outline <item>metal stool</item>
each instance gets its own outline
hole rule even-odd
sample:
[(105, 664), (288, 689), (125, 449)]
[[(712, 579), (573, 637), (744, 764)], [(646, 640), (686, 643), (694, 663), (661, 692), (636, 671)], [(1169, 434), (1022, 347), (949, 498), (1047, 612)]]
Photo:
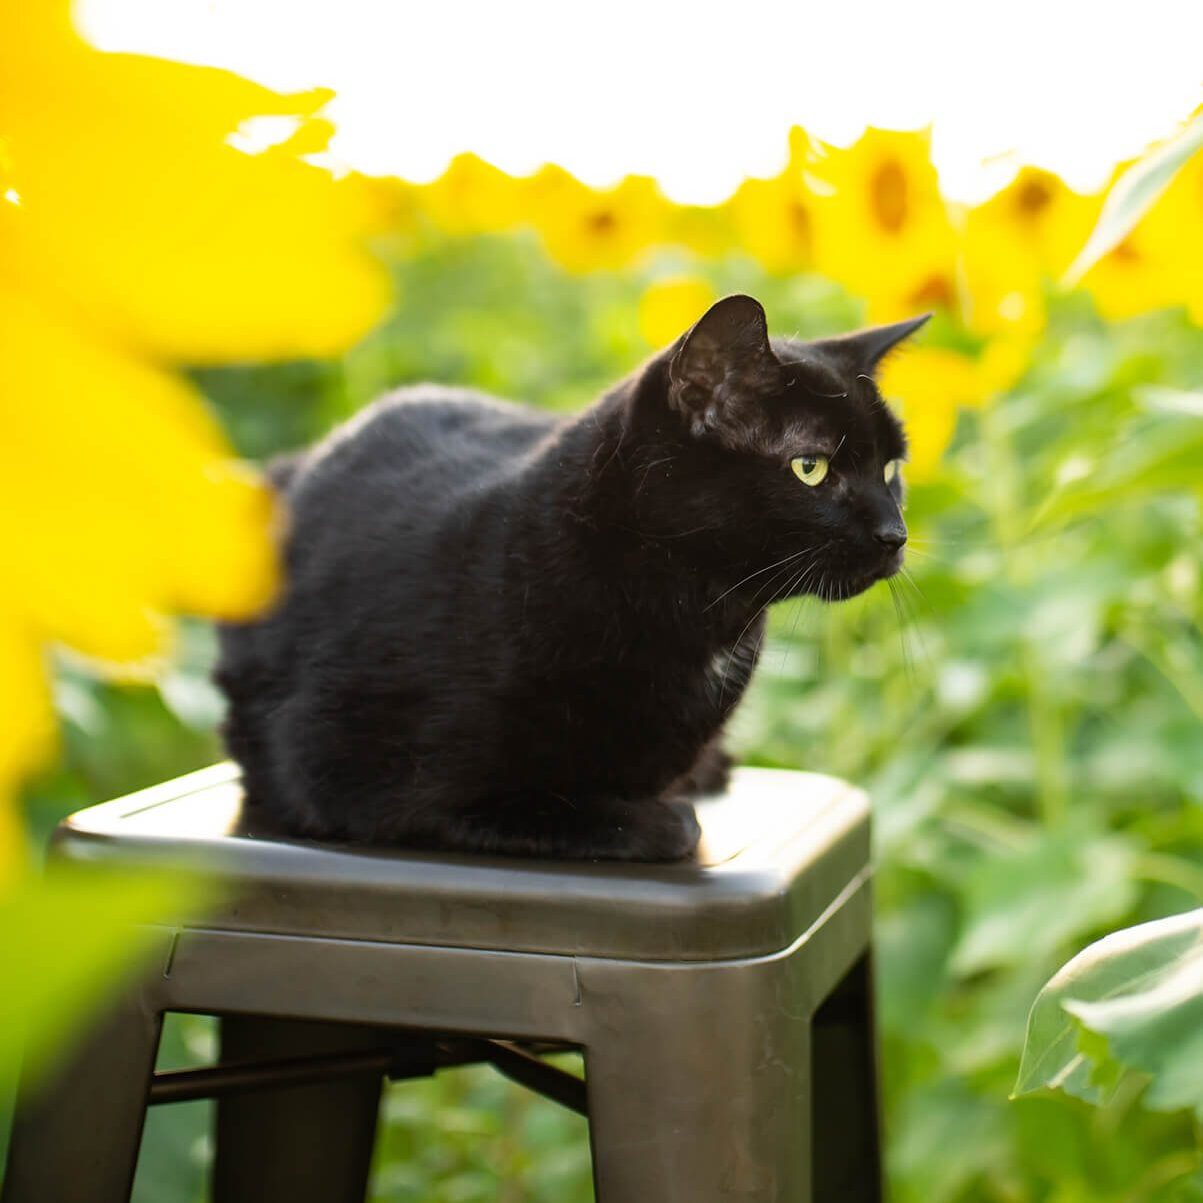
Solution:
[[(482, 1060), (588, 1115), (598, 1203), (877, 1203), (882, 1197), (868, 953), (870, 934), (868, 815), (865, 795), (827, 777), (770, 770), (738, 769), (728, 792), (698, 805), (705, 835), (699, 864), (661, 866), (535, 862), (344, 848), (240, 831), (237, 770), (222, 765), (77, 814), (61, 826), (53, 854), (62, 861), (201, 864), (229, 886), (223, 911), (163, 933), (157, 968), (95, 1028), (57, 1075), (21, 1096), (2, 1203), (124, 1203), (129, 1196), (147, 1104), (217, 1095), (214, 1203), (349, 1203), (364, 1198), (383, 1078), (433, 1073), (441, 1066)], [(170, 1010), (222, 1016), (222, 1066), (157, 1074), (153, 1072), (162, 1014)], [(549, 1045), (583, 1049), (585, 1082), (538, 1059)]]

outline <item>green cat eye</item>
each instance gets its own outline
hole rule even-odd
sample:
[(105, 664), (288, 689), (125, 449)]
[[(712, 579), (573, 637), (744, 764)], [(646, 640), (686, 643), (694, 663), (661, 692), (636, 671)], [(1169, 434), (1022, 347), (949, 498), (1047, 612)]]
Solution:
[(884, 469), (884, 479), (887, 484), (892, 483), (898, 476), (902, 467), (902, 461), (899, 459), (893, 459), (886, 463)]
[(826, 456), (817, 455), (796, 457), (791, 460), (791, 468), (798, 479), (809, 486), (816, 486), (821, 483), (826, 476), (828, 471), (829, 462)]

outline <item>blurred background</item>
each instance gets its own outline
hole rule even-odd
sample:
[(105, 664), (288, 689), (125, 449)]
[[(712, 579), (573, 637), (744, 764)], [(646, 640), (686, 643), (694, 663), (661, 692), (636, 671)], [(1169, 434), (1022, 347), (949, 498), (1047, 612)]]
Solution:
[[(879, 987), (891, 1184), (898, 1203), (1129, 1203), (1203, 1199), (1198, 1120), (1203, 1090), (1157, 1090), (1159, 1060), (1096, 1052), (1098, 1081), (1012, 1100), (1031, 1002), (1062, 962), (1108, 931), (1196, 908), (1203, 897), (1203, 604), (1199, 565), (1203, 432), (1203, 144), (1202, 14), (1181, 5), (840, 6), (835, 12), (610, 5), (591, 22), (551, 6), (404, 6), (87, 0), (73, 22), (55, 5), (36, 18), (0, 0), (0, 398), (5, 597), (0, 603), (0, 794), (9, 793), (0, 910), (1, 1028), (33, 1023), (44, 1062), (137, 953), (104, 927), (183, 906), (180, 883), (149, 880), (67, 900), (36, 882), (39, 848), (64, 813), (219, 760), (210, 617), (252, 613), (271, 595), (270, 508), (247, 464), (315, 439), (390, 386), (425, 379), (465, 384), (568, 413), (583, 406), (731, 291), (758, 296), (774, 330), (807, 338), (934, 309), (934, 322), (887, 366), (883, 386), (910, 430), (907, 579), (835, 609), (804, 600), (779, 607), (734, 739), (746, 762), (831, 772), (866, 786), (876, 806)], [(374, 1186), (376, 1203), (583, 1202), (591, 1198), (585, 1123), (479, 1068), (390, 1088)], [(140, 1203), (199, 1203), (209, 1149), (206, 1103), (152, 1111), (135, 1191)], [(211, 1024), (190, 1017), (168, 1024), (163, 1063), (198, 1064), (214, 1054)], [(1158, 1056), (1203, 1060), (1181, 1032), (1164, 1036)], [(252, 82), (140, 55), (233, 68)], [(15, 1049), (0, 1038), (0, 1074), (11, 1076)]]

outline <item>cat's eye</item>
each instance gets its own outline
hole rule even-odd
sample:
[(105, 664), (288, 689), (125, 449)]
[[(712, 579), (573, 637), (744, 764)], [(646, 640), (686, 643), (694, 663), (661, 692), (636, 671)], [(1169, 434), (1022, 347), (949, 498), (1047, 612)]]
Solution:
[(887, 485), (892, 483), (899, 477), (902, 467), (902, 460), (898, 459), (893, 459), (886, 463), (884, 469), (884, 479)]
[(822, 482), (827, 475), (829, 463), (828, 457), (820, 455), (805, 455), (793, 458), (790, 462), (791, 468), (798, 479), (809, 486), (816, 486)]

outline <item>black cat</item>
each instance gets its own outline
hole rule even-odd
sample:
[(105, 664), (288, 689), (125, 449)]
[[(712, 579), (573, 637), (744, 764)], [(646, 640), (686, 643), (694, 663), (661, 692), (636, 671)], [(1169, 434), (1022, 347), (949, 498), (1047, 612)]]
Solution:
[(872, 375), (883, 355), (922, 324), (923, 318), (818, 342), (769, 340), (762, 306), (737, 295), (716, 303), (686, 335), (577, 417), (555, 417), (465, 391), (422, 385), (396, 392), (375, 403), (311, 450), (272, 465), (271, 478), (288, 500), (287, 590), (274, 611), (256, 623), (223, 628), (217, 679), (229, 698), (227, 746), (243, 768), (249, 809), (300, 835), (426, 848), (568, 858), (671, 860), (689, 856), (699, 836), (689, 797), (723, 785), (728, 763), (717, 741), (757, 662), (766, 605), (803, 592), (838, 601), (899, 570), (906, 533), (900, 510), (904, 432), (877, 392)]

